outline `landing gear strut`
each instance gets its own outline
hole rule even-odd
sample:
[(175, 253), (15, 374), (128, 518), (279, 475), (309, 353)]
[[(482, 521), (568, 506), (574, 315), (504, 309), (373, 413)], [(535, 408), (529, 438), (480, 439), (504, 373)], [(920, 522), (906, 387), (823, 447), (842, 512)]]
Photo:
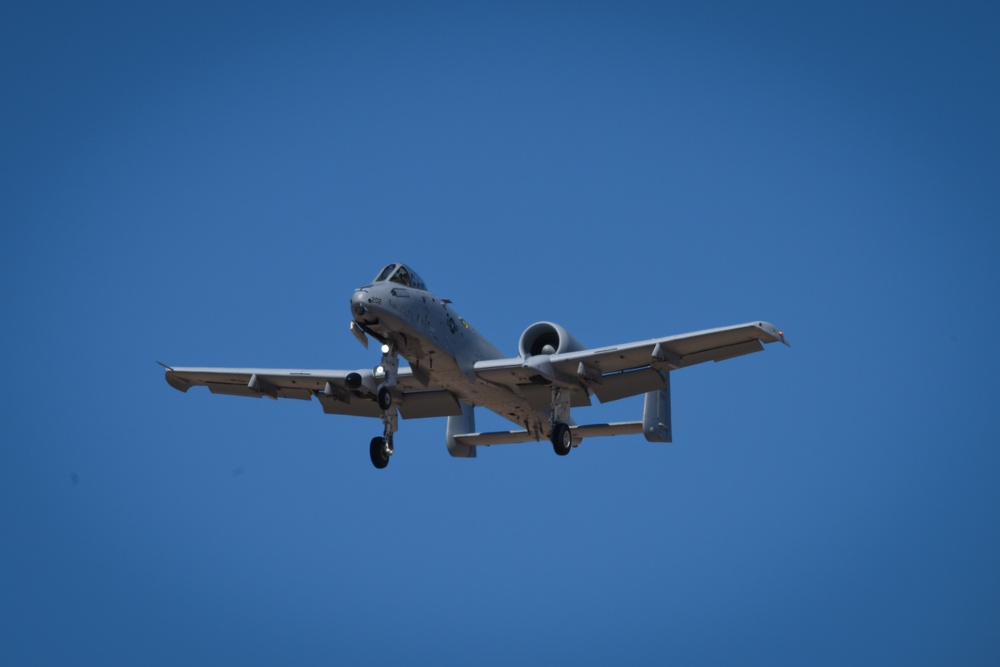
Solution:
[(551, 429), (550, 437), (555, 453), (560, 456), (566, 456), (572, 448), (572, 434), (568, 425), (570, 408), (570, 393), (554, 385), (552, 389), (550, 409)]
[(381, 418), (383, 425), (383, 436), (371, 439), (370, 450), (371, 460), (376, 469), (386, 468), (393, 453), (393, 434), (398, 428), (398, 407), (393, 403), (391, 392), (396, 385), (398, 374), (398, 355), (394, 346), (390, 343), (382, 346), (382, 357), (381, 370), (384, 375), (383, 379), (376, 392), (377, 403), (382, 411)]
[(384, 411), (388, 411), (392, 403), (392, 398), (391, 393), (397, 384), (399, 361), (398, 354), (394, 344), (388, 343), (382, 345), (382, 354), (381, 363), (376, 373), (382, 375), (382, 380), (378, 387), (376, 396), (380, 408)]

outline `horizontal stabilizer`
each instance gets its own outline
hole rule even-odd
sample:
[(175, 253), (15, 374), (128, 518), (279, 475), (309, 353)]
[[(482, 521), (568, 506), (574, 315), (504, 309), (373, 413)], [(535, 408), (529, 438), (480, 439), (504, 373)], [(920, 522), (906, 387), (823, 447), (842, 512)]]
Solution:
[[(455, 435), (454, 439), (457, 443), (469, 446), (486, 446), (529, 442), (539, 440), (526, 430), (516, 430), (481, 433), (472, 433)], [(633, 435), (642, 433), (642, 422), (621, 422), (617, 423), (584, 425), (570, 425), (574, 440), (591, 437), (598, 437), (618, 435)]]

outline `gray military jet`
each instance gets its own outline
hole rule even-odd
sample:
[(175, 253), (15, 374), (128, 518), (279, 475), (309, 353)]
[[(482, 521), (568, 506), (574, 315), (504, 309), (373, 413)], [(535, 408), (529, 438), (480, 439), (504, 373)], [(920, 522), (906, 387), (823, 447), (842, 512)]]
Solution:
[[(507, 358), (452, 309), (450, 301), (433, 295), (419, 276), (405, 264), (393, 263), (382, 269), (372, 283), (353, 292), (351, 331), (367, 349), (369, 336), (381, 342), (381, 362), (376, 368), (351, 371), (166, 367), (166, 382), (182, 392), (201, 384), (214, 393), (242, 396), (310, 400), (315, 396), (326, 413), (376, 418), (382, 421), (383, 434), (370, 440), (370, 458), (376, 468), (386, 468), (393, 451), (393, 436), (398, 429), (398, 418), (447, 417), (446, 446), (452, 457), (472, 458), (478, 447), (549, 439), (557, 455), (565, 456), (585, 438), (640, 433), (650, 442), (671, 442), (670, 371), (708, 361), (720, 361), (762, 350), (764, 343), (786, 342), (783, 332), (768, 322), (756, 322), (599, 348), (586, 348), (562, 327), (548, 321), (530, 325), (520, 336), (517, 357)], [(642, 421), (579, 425), (570, 416), (571, 408), (589, 406), (593, 395), (602, 403), (640, 394), (646, 395)], [(476, 433), (473, 406), (483, 406), (522, 427), (513, 431)], [(399, 366), (400, 355), (409, 362), (409, 368)]]

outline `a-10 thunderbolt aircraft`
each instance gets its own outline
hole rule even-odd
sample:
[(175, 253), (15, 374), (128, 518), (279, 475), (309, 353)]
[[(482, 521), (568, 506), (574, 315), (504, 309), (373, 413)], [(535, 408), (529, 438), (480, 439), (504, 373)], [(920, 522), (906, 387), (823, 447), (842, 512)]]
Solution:
[[(671, 442), (670, 371), (708, 361), (720, 361), (762, 350), (764, 343), (785, 342), (784, 334), (771, 324), (761, 321), (605, 347), (586, 348), (558, 324), (542, 321), (528, 327), (520, 337), (517, 357), (507, 358), (452, 309), (450, 300), (434, 296), (411, 267), (395, 262), (382, 269), (370, 285), (356, 289), (351, 299), (351, 331), (367, 349), (369, 335), (381, 342), (382, 362), (372, 370), (291, 370), (240, 368), (165, 367), (167, 383), (183, 392), (196, 385), (205, 385), (214, 393), (253, 397), (318, 399), (325, 413), (376, 418), (382, 421), (383, 434), (370, 440), (370, 458), (376, 468), (386, 467), (393, 452), (393, 437), (398, 428), (398, 418), (448, 417), (445, 442), (452, 457), (475, 458), (477, 447), (549, 439), (557, 455), (566, 455), (585, 438), (640, 433), (650, 442)], [(641, 394), (646, 395), (642, 421), (579, 425), (570, 416), (571, 408), (589, 406), (593, 395), (602, 403)], [(522, 427), (515, 431), (475, 433), (474, 406), (483, 406)], [(400, 355), (409, 362), (409, 368), (399, 366)]]

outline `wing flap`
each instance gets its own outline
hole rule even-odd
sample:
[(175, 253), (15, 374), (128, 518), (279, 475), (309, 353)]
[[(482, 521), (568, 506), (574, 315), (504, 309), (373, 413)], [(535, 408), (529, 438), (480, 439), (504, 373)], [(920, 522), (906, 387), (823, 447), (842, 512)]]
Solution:
[(599, 400), (604, 403), (660, 389), (665, 386), (665, 382), (660, 371), (650, 368), (645, 368), (637, 370), (625, 371), (603, 376), (600, 383), (592, 385), (592, 390)]
[(207, 386), (211, 393), (215, 394), (239, 396), (244, 396), (256, 398), (262, 398), (262, 394), (251, 389), (246, 385), (240, 385), (227, 383), (205, 382), (204, 385)]
[(433, 390), (404, 393), (401, 400), (400, 411), (404, 419), (439, 417), (460, 415), (462, 412), (460, 404), (450, 392), (442, 390)]
[(684, 367), (708, 361), (713, 361), (717, 362), (756, 352), (763, 351), (764, 347), (760, 340), (754, 339), (744, 342), (721, 346), (684, 355), (680, 357), (680, 367)]
[(352, 395), (348, 396), (346, 400), (329, 396), (321, 392), (316, 394), (325, 414), (332, 414), (378, 418), (381, 414), (381, 410), (375, 401), (367, 398), (360, 398)]

